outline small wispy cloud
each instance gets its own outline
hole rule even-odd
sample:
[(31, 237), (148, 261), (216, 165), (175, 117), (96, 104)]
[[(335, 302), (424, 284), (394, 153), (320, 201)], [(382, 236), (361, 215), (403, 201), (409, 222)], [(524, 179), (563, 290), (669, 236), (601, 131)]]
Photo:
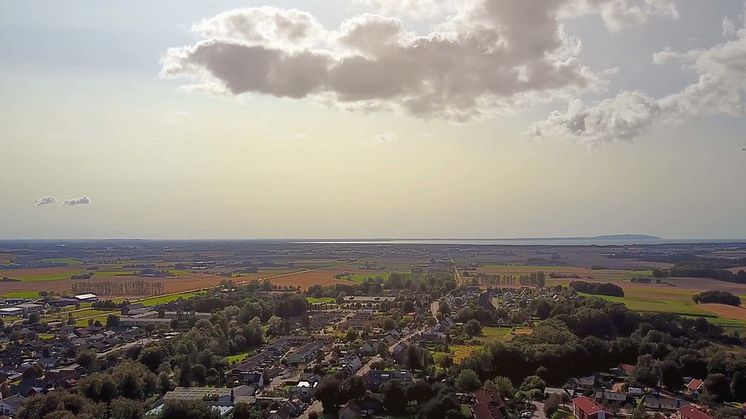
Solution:
[(91, 202), (89, 198), (85, 196), (82, 196), (84, 197), (73, 199), (67, 199), (63, 202), (65, 206), (70, 206), (87, 205)]
[(48, 196), (35, 200), (35, 206), (42, 206), (52, 204), (56, 202), (56, 198), (55, 198), (51, 196)]
[(385, 144), (392, 143), (398, 140), (398, 136), (396, 134), (389, 132), (378, 134), (371, 137), (358, 138), (358, 142), (359, 141), (365, 144), (372, 145), (380, 145)]

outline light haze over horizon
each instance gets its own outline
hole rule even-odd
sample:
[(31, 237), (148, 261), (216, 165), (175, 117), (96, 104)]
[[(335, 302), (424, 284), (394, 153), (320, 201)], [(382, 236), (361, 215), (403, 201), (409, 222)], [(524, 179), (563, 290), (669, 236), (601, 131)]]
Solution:
[(0, 239), (148, 238), (153, 239), (304, 239), (576, 237), (633, 233), (676, 239), (746, 239), (746, 29), (743, 0), (549, 0), (536, 3), (519, 0), (424, 0), (186, 1), (182, 0), (113, 2), (0, 0)]

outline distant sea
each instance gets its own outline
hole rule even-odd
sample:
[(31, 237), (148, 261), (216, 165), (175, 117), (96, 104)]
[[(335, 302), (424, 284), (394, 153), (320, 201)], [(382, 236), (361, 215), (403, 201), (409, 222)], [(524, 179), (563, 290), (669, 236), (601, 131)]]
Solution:
[(367, 240), (319, 240), (297, 241), (295, 243), (314, 244), (343, 244), (366, 245), (472, 245), (497, 246), (606, 246), (639, 245), (686, 244), (746, 244), (746, 239), (742, 240), (694, 239), (672, 239), (629, 237), (603, 237), (599, 238), (589, 237), (579, 238), (526, 238), (504, 239), (389, 239)]

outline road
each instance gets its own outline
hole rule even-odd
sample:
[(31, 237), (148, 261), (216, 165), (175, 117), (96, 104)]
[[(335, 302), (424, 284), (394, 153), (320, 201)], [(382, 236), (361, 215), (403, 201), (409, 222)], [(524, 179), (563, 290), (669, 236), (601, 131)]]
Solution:
[(458, 271), (457, 267), (453, 258), (452, 255), (449, 254), (449, 256), (450, 260), (453, 265), (454, 271), (454, 280), (455, 278), (457, 284), (460, 285), (461, 285), (461, 280), (460, 275)]
[(440, 306), (440, 301), (438, 300), (436, 300), (432, 302), (430, 306), (430, 310), (432, 315), (436, 320), (437, 322), (437, 313)]
[(113, 348), (107, 351), (96, 354), (96, 357), (100, 359), (105, 357), (109, 354), (116, 351), (125, 350), (131, 347), (136, 346), (143, 346), (149, 343), (158, 341), (156, 339), (148, 338), (144, 338), (136, 341), (121, 345)]

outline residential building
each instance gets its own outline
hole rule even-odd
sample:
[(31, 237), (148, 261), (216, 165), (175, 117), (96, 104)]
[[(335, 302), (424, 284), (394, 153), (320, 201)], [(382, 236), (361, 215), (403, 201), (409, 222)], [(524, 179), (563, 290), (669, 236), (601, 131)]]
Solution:
[(573, 412), (577, 419), (606, 419), (607, 416), (604, 408), (593, 400), (585, 396), (581, 396), (573, 400)]
[(503, 399), (495, 392), (487, 391), (483, 389), (479, 389), (472, 392), (475, 402), (472, 407), (472, 415), (477, 419), (503, 419), (505, 416), (505, 409), (506, 405)]
[(696, 408), (696, 407), (692, 405), (688, 405), (682, 407), (678, 409), (677, 416), (680, 419), (713, 419), (713, 417)]
[(0, 414), (7, 416), (13, 416), (18, 409), (24, 404), (26, 398), (19, 394), (16, 394), (0, 400)]

